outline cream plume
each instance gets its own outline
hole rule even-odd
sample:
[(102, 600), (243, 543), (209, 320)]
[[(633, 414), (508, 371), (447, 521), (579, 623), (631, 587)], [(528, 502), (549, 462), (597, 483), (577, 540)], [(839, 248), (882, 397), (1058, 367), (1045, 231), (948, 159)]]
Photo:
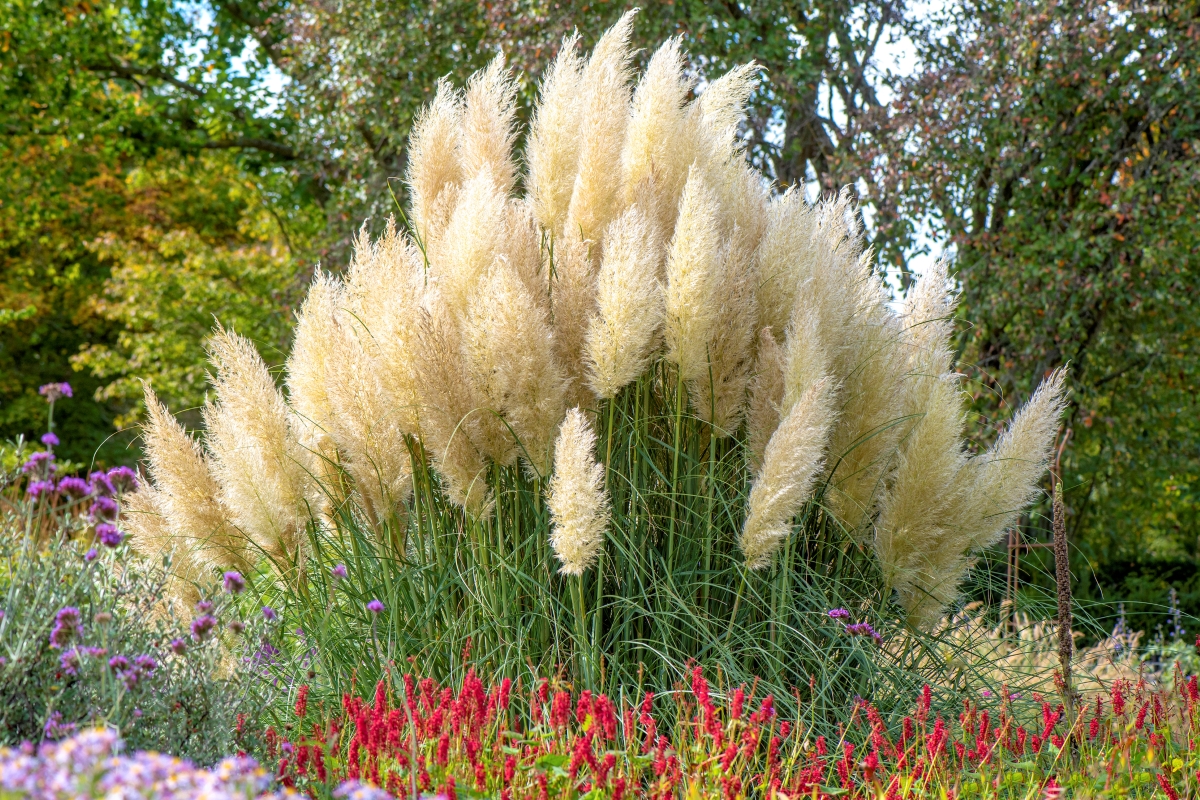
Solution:
[(565, 222), (574, 186), (581, 141), (579, 121), (583, 64), (577, 49), (579, 34), (575, 33), (563, 39), (558, 55), (541, 83), (538, 105), (531, 125), (526, 152), (528, 171), (527, 183), (538, 221), (545, 230), (557, 235)]
[(584, 352), (589, 322), (595, 312), (597, 299), (597, 266), (588, 243), (581, 240), (577, 232), (568, 228), (555, 244), (551, 295), (554, 327), (555, 352), (558, 361), (569, 381), (568, 404), (590, 408), (593, 398), (585, 382)]
[[(230, 524), (231, 511), (221, 501), (221, 490), (201, 447), (183, 428), (159, 400), (149, 385), (143, 384), (147, 419), (143, 427), (143, 443), (149, 475), (154, 485), (154, 513), (163, 514), (171, 538), (196, 569), (211, 571), (221, 567), (248, 567), (246, 540)], [(149, 518), (145, 530), (153, 530)]]
[(215, 565), (202, 563), (185, 540), (177, 537), (171, 532), (169, 515), (163, 508), (161, 492), (142, 480), (139, 490), (122, 498), (121, 520), (132, 550), (150, 563), (162, 563), (164, 558), (169, 557), (169, 573), (166, 600), (178, 602), (184, 612), (202, 598), (197, 587), (215, 576)]
[(338, 307), (342, 304), (342, 287), (339, 280), (318, 269), (297, 317), (292, 347), (286, 363), (286, 384), (291, 405), (302, 423), (305, 431), (304, 446), (315, 448), (326, 438), (334, 411), (327, 391), (330, 362), (334, 357), (339, 335), (335, 319)]
[(305, 467), (305, 452), (297, 440), (286, 405), (260, 356), (248, 340), (218, 326), (209, 344), (211, 362), (215, 371), (212, 380), (218, 399), (204, 408), (208, 447), (212, 457), (212, 471), (220, 486), (220, 499), (229, 510), (233, 523), (266, 554), (285, 562), (296, 555), (303, 544), (308, 517), (308, 500), (310, 476)]
[(759, 335), (754, 370), (749, 389), (750, 397), (747, 418), (747, 435), (746, 439), (747, 459), (753, 475), (757, 476), (762, 467), (766, 446), (779, 424), (781, 417), (780, 409), (784, 399), (784, 353), (769, 328), (763, 328)]
[(652, 57), (634, 93), (631, 116), (622, 153), (624, 200), (626, 205), (640, 204), (664, 239), (669, 240), (673, 232), (679, 200), (695, 157), (695, 140), (687, 132), (684, 105), (694, 82), (685, 75), (679, 36), (673, 37), (662, 44)]
[(468, 81), (465, 93), (465, 107), (462, 118), (460, 149), (463, 173), (468, 180), (484, 172), (490, 173), (500, 194), (505, 196), (512, 190), (516, 176), (516, 166), (512, 156), (512, 148), (515, 137), (514, 125), (516, 112), (516, 84), (511, 75), (505, 68), (503, 55), (499, 53), (485, 69), (475, 73)]
[(831, 421), (831, 395), (828, 381), (821, 381), (811, 387), (786, 415), (766, 446), (762, 469), (751, 490), (748, 501), (748, 514), (739, 542), (749, 568), (760, 569), (769, 566), (773, 556), (791, 534), (793, 519), (810, 497), (814, 484), (821, 474)]
[(679, 366), (681, 379), (687, 382), (708, 378), (708, 345), (713, 335), (720, 308), (719, 290), (721, 286), (721, 248), (716, 223), (718, 208), (714, 195), (704, 184), (699, 174), (693, 169), (686, 183), (668, 256), (667, 269), (665, 338), (667, 347), (667, 359)]
[(802, 193), (793, 187), (772, 199), (768, 208), (764, 233), (757, 252), (758, 266), (758, 300), (761, 326), (770, 327), (777, 336), (784, 334), (791, 317), (800, 287), (812, 274), (815, 249), (812, 245), (816, 215), (804, 200)]
[(409, 141), (406, 179), (411, 200), (411, 219), (422, 241), (428, 244), (438, 238), (448, 222), (463, 175), (458, 149), (458, 132), (462, 118), (462, 94), (444, 78), (439, 80), (434, 100), (420, 112), (415, 121)]
[(579, 407), (567, 412), (559, 430), (554, 453), (554, 473), (548, 488), (547, 504), (551, 517), (551, 545), (557, 557), (562, 563), (561, 571), (566, 574), (580, 575), (595, 563), (603, 549), (605, 532), (610, 516), (610, 501), (604, 487), (604, 468), (595, 458), (596, 435)]
[(502, 238), (507, 204), (505, 197), (490, 172), (484, 169), (466, 182), (450, 221), (440, 251), (431, 257), (430, 270), (442, 299), (454, 320), (460, 319), (465, 312), (469, 295), (473, 288), (482, 278), (504, 245)]
[(471, 382), (488, 407), (483, 418), (497, 423), (506, 439), (507, 451), (494, 458), (501, 463), (510, 463), (521, 454), (537, 475), (549, 474), (554, 437), (565, 410), (566, 379), (555, 361), (551, 329), (544, 313), (506, 259), (500, 257), (492, 266), (487, 277), (477, 288), (471, 299), (463, 333), (463, 350)]
[(651, 223), (635, 205), (610, 225), (605, 236), (606, 245), (599, 272), (597, 292), (597, 311), (588, 326), (585, 358), (589, 385), (598, 398), (610, 399), (647, 369), (665, 314), (663, 292), (658, 280), (660, 258), (655, 246)]
[(486, 482), (486, 463), (476, 444), (480, 436), (477, 412), (462, 355), (460, 332), (444, 303), (435, 294), (427, 298), (418, 318), (418, 336), (415, 351), (416, 371), (421, 377), (418, 387), (420, 406), (422, 444), (438, 470), (448, 497), (475, 517), (490, 515), (490, 491)]
[(629, 111), (630, 50), (628, 46), (636, 10), (627, 12), (600, 39), (583, 71), (580, 89), (580, 146), (577, 172), (569, 206), (566, 225), (584, 240), (599, 243), (602, 231), (619, 214), (622, 196), (620, 181), (614, 179), (613, 170), (620, 163)]

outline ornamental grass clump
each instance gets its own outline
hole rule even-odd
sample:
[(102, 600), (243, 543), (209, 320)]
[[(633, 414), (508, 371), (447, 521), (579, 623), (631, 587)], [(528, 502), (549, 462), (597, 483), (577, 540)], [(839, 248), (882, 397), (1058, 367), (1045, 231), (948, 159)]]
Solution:
[[(390, 658), (421, 653), (449, 669), (458, 643), (471, 636), (481, 658), (509, 665), (562, 666), (597, 686), (643, 677), (668, 686), (691, 657), (720, 665), (730, 677), (762, 675), (788, 704), (787, 686), (818, 675), (833, 697), (910, 689), (915, 671), (940, 669), (917, 635), (888, 638), (900, 626), (930, 630), (954, 600), (973, 553), (994, 543), (1038, 490), (1063, 404), (1063, 373), (1050, 375), (991, 449), (974, 454), (963, 439), (964, 401), (950, 346), (955, 299), (944, 264), (929, 270), (900, 309), (889, 302), (847, 192), (810, 206), (795, 189), (779, 193), (745, 159), (736, 131), (758, 75), (750, 64), (698, 88), (676, 38), (665, 42), (634, 81), (627, 14), (586, 57), (569, 37), (546, 74), (528, 132), (516, 128), (515, 82), (499, 57), (460, 89), (444, 80), (413, 128), (407, 178), (410, 202), (403, 227), (390, 220), (376, 239), (363, 232), (344, 274), (318, 273), (301, 311), (281, 393), (248, 340), (219, 328), (211, 345), (214, 393), (201, 442), (181, 431), (146, 390), (151, 416), (145, 431), (150, 484), (142, 490), (135, 546), (150, 552), (185, 545), (190, 569), (216, 571), (269, 559), (283, 593), (331, 689), (374, 669), (360, 657), (373, 638)], [(829, 639), (824, 610), (848, 607), (879, 635)], [(376, 597), (386, 610), (369, 618), (361, 609)], [(346, 564), (348, 577), (333, 580), (332, 564)]]

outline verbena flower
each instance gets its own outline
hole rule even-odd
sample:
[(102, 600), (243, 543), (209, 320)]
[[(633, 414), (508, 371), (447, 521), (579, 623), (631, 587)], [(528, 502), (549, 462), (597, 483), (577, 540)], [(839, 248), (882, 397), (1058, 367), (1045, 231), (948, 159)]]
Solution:
[(184, 639), (180, 638), (174, 638), (169, 645), (170, 649), (177, 655), (183, 655), (186, 653), (188, 645)]
[(859, 623), (848, 624), (844, 627), (847, 634), (859, 636), (868, 636), (874, 640), (877, 644), (882, 644), (882, 636), (867, 622), (861, 622)]
[(98, 551), (94, 548), (90, 548), (85, 554), (83, 559), (87, 562), (91, 562), (95, 560), (98, 556)]
[(39, 480), (30, 482), (27, 488), (27, 493), (34, 498), (45, 494), (52, 494), (55, 490), (55, 483), (51, 480)]
[(95, 533), (100, 542), (106, 546), (112, 548), (119, 546), (123, 540), (123, 534), (113, 525), (109, 523), (102, 523), (95, 526)]
[(833, 619), (849, 619), (850, 615), (849, 611), (843, 608), (836, 608), (827, 612), (827, 616)]
[(212, 611), (214, 607), (213, 602), (208, 600), (201, 600), (196, 603), (195, 606), (196, 611), (201, 614), (206, 614)]
[(39, 394), (46, 398), (48, 402), (53, 403), (64, 397), (71, 398), (73, 394), (70, 384), (66, 382), (44, 384), (39, 389)]
[(373, 614), (378, 614), (384, 611), (384, 605), (379, 599), (373, 599), (367, 603), (366, 609)]
[(244, 579), (240, 573), (236, 571), (228, 571), (223, 574), (224, 587), (225, 591), (231, 594), (240, 594), (245, 588), (245, 583)]
[(69, 476), (61, 479), (58, 484), (57, 489), (60, 493), (66, 494), (73, 497), (80, 498), (88, 495), (90, 491), (90, 487), (87, 481), (75, 476)]
[(208, 614), (204, 614), (194, 620), (191, 626), (191, 632), (193, 637), (198, 641), (203, 641), (208, 635), (217, 625), (217, 620), (212, 616)]
[(47, 432), (40, 437), (41, 442), (48, 447), (51, 447), (59, 445), (60, 441), (58, 437), (52, 432)]
[(98, 496), (93, 502), (89, 509), (89, 515), (96, 520), (105, 520), (110, 521), (116, 518), (118, 511), (118, 506), (115, 500), (107, 496)]
[(53, 711), (47, 721), (43, 729), (43, 733), (46, 739), (54, 740), (73, 735), (76, 731), (76, 727), (75, 723), (64, 723), (61, 712)]
[(60, 656), (59, 662), (62, 672), (71, 676), (76, 676), (81, 663), (79, 652), (76, 649), (72, 648), (63, 652)]
[(110, 496), (116, 494), (115, 488), (105, 472), (99, 471), (95, 471), (90, 474), (88, 478), (93, 493), (97, 495)]
[(331, 573), (335, 579), (345, 579), (347, 576), (347, 569), (345, 565), (339, 563), (332, 568)]
[(262, 614), (265, 620), (269, 622), (274, 622), (277, 618), (277, 613), (271, 606), (264, 606), (262, 609)]
[(82, 619), (79, 609), (70, 605), (61, 609), (56, 613), (54, 626), (49, 637), (50, 646), (57, 648), (66, 647), (77, 636), (82, 636), (83, 632)]
[(109, 482), (117, 491), (122, 493), (136, 490), (138, 485), (136, 473), (130, 468), (126, 466), (118, 466), (108, 470), (106, 476)]
[(55, 468), (54, 462), (56, 457), (53, 453), (46, 451), (39, 451), (31, 454), (25, 463), (21, 467), (21, 472), (25, 474), (33, 472), (53, 472)]

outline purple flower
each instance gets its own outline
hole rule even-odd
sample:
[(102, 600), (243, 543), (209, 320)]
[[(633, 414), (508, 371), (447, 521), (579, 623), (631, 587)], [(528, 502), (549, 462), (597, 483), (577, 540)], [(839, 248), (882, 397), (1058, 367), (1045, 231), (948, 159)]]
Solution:
[(827, 612), (827, 616), (833, 619), (850, 619), (850, 612), (843, 608), (836, 608)]
[(849, 624), (844, 627), (847, 634), (859, 636), (869, 636), (878, 644), (882, 644), (882, 636), (876, 632), (870, 623), (864, 622)]
[(98, 496), (93, 502), (89, 510), (91, 517), (96, 520), (112, 520), (116, 518), (118, 511), (118, 505), (111, 497), (105, 496)]
[(27, 493), (33, 497), (37, 497), (43, 494), (48, 494), (53, 493), (55, 489), (55, 483), (51, 480), (38, 480), (30, 482), (27, 488)]
[(81, 663), (78, 651), (74, 647), (63, 652), (60, 657), (60, 669), (66, 674), (72, 676), (76, 676)]
[(83, 559), (87, 562), (91, 562), (95, 560), (98, 556), (98, 551), (94, 548), (90, 548), (85, 554)]
[(338, 564), (332, 568), (331, 574), (336, 579), (345, 579), (347, 576), (347, 567), (343, 564)]
[(73, 395), (72, 389), (69, 383), (62, 382), (60, 383), (51, 383), (43, 385), (39, 388), (39, 394), (47, 398), (48, 402), (53, 403), (62, 397), (71, 398)]
[(130, 662), (125, 656), (117, 655), (109, 659), (108, 664), (109, 668), (114, 672), (120, 672), (126, 670), (130, 667)]
[(103, 647), (82, 646), (79, 649), (81, 653), (90, 657), (101, 657), (107, 654), (107, 649)]
[(74, 497), (85, 497), (90, 491), (89, 484), (83, 479), (73, 476), (69, 476), (61, 479), (58, 484), (58, 491)]
[(379, 599), (372, 599), (366, 606), (367, 610), (373, 614), (378, 614), (384, 611), (384, 605)]
[(174, 653), (183, 656), (187, 649), (187, 642), (183, 639), (177, 638), (172, 640), (169, 646)]
[(232, 594), (240, 594), (245, 588), (245, 583), (244, 579), (240, 573), (236, 571), (228, 571), (223, 574), (225, 592)]
[(214, 604), (208, 600), (201, 600), (196, 603), (195, 610), (201, 614), (207, 614), (213, 610)]
[(81, 614), (78, 608), (68, 606), (59, 610), (55, 617), (55, 623), (49, 638), (51, 646), (55, 648), (65, 648), (77, 635), (82, 637), (83, 631)]
[(124, 492), (136, 490), (138, 483), (136, 473), (130, 467), (124, 466), (118, 466), (108, 470), (106, 476), (110, 484), (119, 492)]
[(196, 618), (191, 625), (192, 636), (198, 641), (203, 641), (207, 636), (217, 625), (217, 620), (212, 616), (208, 614), (204, 614)]
[(55, 468), (54, 462), (56, 458), (54, 454), (48, 451), (39, 451), (31, 454), (27, 461), (21, 467), (21, 472), (25, 474), (37, 471), (44, 471), (53, 472)]
[(95, 533), (101, 543), (110, 548), (114, 548), (120, 545), (123, 539), (123, 534), (113, 525), (109, 523), (102, 523), (95, 526)]
[(60, 444), (59, 438), (52, 432), (47, 432), (40, 437), (41, 442), (48, 447), (53, 447)]
[(116, 493), (115, 488), (105, 472), (101, 471), (95, 471), (90, 474), (88, 478), (93, 493), (97, 495), (110, 496)]
[(229, 630), (235, 634), (240, 634), (245, 630), (245, 626), (241, 621), (233, 620), (228, 625)]
[(61, 712), (55, 711), (48, 718), (43, 730), (44, 737), (48, 739), (59, 739), (64, 737), (74, 735), (77, 726), (74, 723), (64, 724)]
[(262, 609), (262, 614), (265, 620), (269, 622), (275, 621), (277, 617), (276, 611), (271, 606), (264, 606)]
[(156, 660), (150, 655), (145, 654), (134, 657), (134, 665), (143, 675), (148, 676), (152, 675), (158, 666)]

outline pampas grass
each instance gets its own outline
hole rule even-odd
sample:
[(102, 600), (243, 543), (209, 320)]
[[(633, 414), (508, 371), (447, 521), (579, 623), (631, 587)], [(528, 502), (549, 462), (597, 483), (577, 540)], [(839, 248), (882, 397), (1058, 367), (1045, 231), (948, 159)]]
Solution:
[[(145, 502), (171, 536), (239, 541), (279, 563), (278, 591), (290, 593), (305, 630), (322, 631), (321, 659), (359, 668), (363, 604), (332, 614), (358, 590), (382, 599), (387, 610), (370, 630), (390, 659), (419, 654), (449, 665), (464, 638), (504, 663), (568, 664), (585, 683), (642, 679), (668, 686), (691, 657), (719, 663), (731, 678), (761, 674), (780, 698), (818, 672), (844, 697), (894, 691), (916, 671), (935, 669), (920, 649), (950, 607), (974, 555), (994, 542), (1038, 491), (1063, 403), (1063, 374), (1051, 374), (991, 449), (976, 454), (963, 438), (965, 407), (949, 344), (956, 302), (943, 264), (931, 271), (898, 309), (882, 283), (848, 192), (809, 205), (796, 190), (778, 195), (746, 161), (737, 131), (759, 70), (748, 64), (695, 89), (677, 39), (662, 45), (634, 85), (627, 13), (585, 59), (569, 37), (541, 86), (522, 160), (515, 151), (514, 80), (499, 57), (460, 90), (444, 82), (414, 127), (408, 170), (411, 231), (391, 223), (377, 240), (361, 235), (345, 275), (318, 273), (300, 313), (282, 395), (248, 341), (219, 329), (212, 342), (216, 400), (206, 409), (203, 451), (155, 404), (147, 431), (153, 487)], [(881, 652), (872, 640), (832, 643), (822, 611), (840, 605), (884, 631), (912, 628)], [(342, 561), (355, 570), (348, 583), (322, 588), (321, 567)], [(198, 487), (206, 502), (183, 508), (182, 484)], [(850, 664), (890, 664), (865, 673)]]

